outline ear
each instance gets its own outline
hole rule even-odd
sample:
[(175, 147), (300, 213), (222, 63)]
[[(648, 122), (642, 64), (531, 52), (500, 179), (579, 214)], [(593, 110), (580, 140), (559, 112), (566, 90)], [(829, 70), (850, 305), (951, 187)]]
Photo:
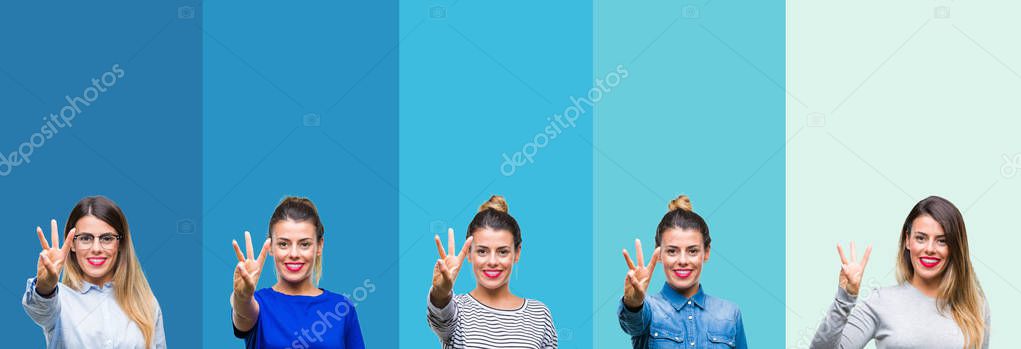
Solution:
[(521, 245), (515, 250), (515, 254), (514, 263), (518, 263), (520, 259), (521, 251), (523, 247), (523, 245)]
[(703, 260), (703, 262), (707, 262), (709, 260), (710, 256), (711, 249), (708, 245), (705, 250), (705, 254)]
[(317, 256), (321, 257), (323, 250), (325, 239), (326, 238), (320, 238), (318, 243)]

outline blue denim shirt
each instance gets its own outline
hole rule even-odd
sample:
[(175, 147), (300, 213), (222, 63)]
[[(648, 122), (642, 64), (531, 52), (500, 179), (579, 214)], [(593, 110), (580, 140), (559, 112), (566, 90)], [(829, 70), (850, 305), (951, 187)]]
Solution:
[(697, 293), (689, 299), (672, 289), (668, 284), (664, 284), (660, 293), (647, 296), (640, 311), (631, 311), (624, 306), (622, 299), (617, 312), (622, 329), (632, 337), (632, 344), (634, 349), (659, 348), (696, 348), (747, 349), (747, 345), (740, 311), (737, 305), (732, 302), (704, 294), (701, 284)]

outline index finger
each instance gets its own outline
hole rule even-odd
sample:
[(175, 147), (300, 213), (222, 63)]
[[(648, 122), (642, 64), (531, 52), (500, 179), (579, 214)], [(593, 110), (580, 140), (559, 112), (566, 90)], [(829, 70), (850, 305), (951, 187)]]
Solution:
[(70, 250), (70, 248), (73, 242), (75, 234), (76, 234), (76, 228), (72, 228), (67, 234), (65, 238), (64, 244), (61, 248), (61, 252), (63, 256), (66, 256)]
[(268, 237), (262, 246), (257, 260), (256, 259), (257, 264), (261, 267), (263, 265), (267, 251), (271, 241)]
[(868, 262), (872, 249), (872, 245), (871, 244), (867, 246), (866, 250), (861, 262), (862, 268), (864, 269)]
[(458, 255), (458, 259), (463, 261), (465, 257), (470, 249), (472, 241), (473, 241), (473, 237), (469, 237), (465, 242), (460, 253)]
[(47, 241), (41, 228), (42, 227), (37, 227), (37, 233), (41, 246), (43, 250), (48, 250), (50, 247)]
[(646, 268), (649, 270), (650, 274), (654, 271), (660, 256), (661, 249), (660, 247), (656, 247), (652, 256), (652, 260), (649, 261), (649, 264)]

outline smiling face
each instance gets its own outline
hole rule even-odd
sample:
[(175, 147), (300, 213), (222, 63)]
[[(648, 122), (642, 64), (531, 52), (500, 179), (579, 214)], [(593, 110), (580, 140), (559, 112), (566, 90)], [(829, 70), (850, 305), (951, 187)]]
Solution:
[(702, 234), (698, 230), (669, 228), (663, 232), (661, 240), (661, 259), (667, 278), (667, 282), (671, 288), (687, 297), (691, 297), (697, 292), (703, 264), (709, 259), (709, 249), (704, 247)]
[(276, 222), (272, 227), (271, 254), (273, 258), (276, 271), (280, 281), (296, 285), (312, 281), (313, 267), (317, 257), (322, 255), (323, 239), (318, 239), (315, 225), (309, 221), (297, 222), (287, 219)]
[(111, 237), (119, 236), (113, 227), (101, 220), (93, 216), (84, 216), (75, 223), (76, 236), (70, 250), (74, 252), (76, 261), (83, 271), (83, 279), (92, 284), (101, 286), (112, 279), (114, 266), (117, 262), (120, 241), (115, 238), (111, 241)]
[(472, 264), (474, 273), (478, 286), (491, 290), (495, 290), (508, 285), (510, 276), (514, 265), (520, 258), (520, 248), (515, 249), (513, 234), (506, 230), (494, 230), (487, 227), (475, 231), (473, 235), (474, 238), (469, 255), (469, 260)]
[(913, 278), (926, 283), (939, 283), (948, 263), (949, 252), (944, 231), (941, 225), (929, 215), (919, 215), (913, 222), (905, 244), (914, 273)]

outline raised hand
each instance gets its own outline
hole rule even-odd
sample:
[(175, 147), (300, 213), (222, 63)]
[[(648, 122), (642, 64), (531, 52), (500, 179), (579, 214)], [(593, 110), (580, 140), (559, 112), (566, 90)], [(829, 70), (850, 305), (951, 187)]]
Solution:
[(249, 232), (245, 230), (245, 241), (247, 254), (247, 258), (242, 252), (236, 240), (233, 240), (233, 246), (237, 257), (239, 261), (234, 272), (234, 290), (235, 296), (244, 299), (252, 297), (255, 291), (262, 269), (270, 242), (267, 238), (262, 246), (257, 258), (254, 257), (251, 236)]
[(451, 227), (448, 231), (448, 247), (449, 251), (445, 250), (439, 236), (435, 235), (435, 241), (440, 257), (436, 262), (434, 268), (432, 285), (433, 289), (431, 295), (434, 304), (441, 307), (446, 305), (452, 292), (452, 288), (469, 250), (474, 237), (469, 237), (465, 242), (460, 253), (455, 254), (454, 235), (454, 231)]
[(37, 226), (37, 233), (42, 249), (38, 259), (36, 289), (41, 294), (51, 294), (56, 286), (65, 261), (69, 253), (71, 245), (74, 239), (76, 229), (72, 228), (70, 232), (66, 236), (63, 247), (59, 247), (59, 233), (56, 220), (51, 220), (51, 235), (52, 247), (48, 243), (41, 228)]
[(655, 248), (652, 258), (646, 266), (640, 240), (636, 238), (635, 243), (635, 247), (638, 259), (637, 267), (632, 260), (627, 250), (623, 249), (623, 255), (629, 269), (625, 282), (625, 289), (623, 301), (628, 308), (635, 309), (639, 308), (644, 304), (644, 300), (652, 275), (659, 260), (660, 252), (660, 247)]
[(856, 296), (859, 291), (864, 270), (867, 264), (872, 248), (871, 244), (868, 246), (860, 262), (856, 260), (855, 244), (852, 240), (850, 244), (850, 261), (846, 258), (842, 248), (838, 243), (837, 248), (840, 258), (842, 264), (839, 279), (839, 286), (845, 290), (848, 294)]

